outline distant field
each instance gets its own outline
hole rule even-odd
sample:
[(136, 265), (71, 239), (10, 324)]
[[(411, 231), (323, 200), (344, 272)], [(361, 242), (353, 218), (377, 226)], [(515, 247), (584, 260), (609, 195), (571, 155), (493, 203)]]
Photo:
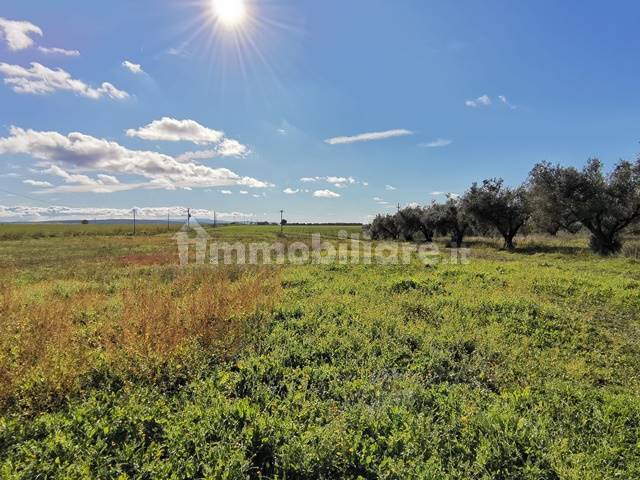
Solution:
[[(16, 240), (27, 238), (65, 237), (80, 236), (124, 236), (133, 234), (133, 225), (118, 224), (114, 225), (90, 224), (86, 225), (78, 224), (0, 224), (0, 240)], [(166, 225), (148, 225), (142, 224), (136, 226), (136, 232), (140, 235), (153, 235), (168, 231)], [(170, 229), (175, 230), (181, 227), (177, 225), (171, 225)]]
[[(500, 251), (498, 239), (471, 238), (469, 264), (444, 263), (451, 256), (442, 238), (439, 263), (427, 267), (414, 259), (410, 265), (302, 265), (178, 267), (177, 246), (165, 226), (141, 225), (135, 238), (126, 225), (0, 225), (0, 470), (3, 478), (362, 478), (535, 479), (640, 478), (640, 265), (637, 239), (628, 239), (625, 254), (605, 259), (589, 253), (585, 236), (519, 238), (516, 252)], [(340, 230), (358, 234), (360, 227), (288, 226), (282, 239), (277, 226), (206, 227), (213, 240), (250, 242), (309, 241), (313, 232), (337, 243)]]
[[(105, 224), (45, 224), (0, 224), (0, 240), (18, 240), (28, 238), (68, 237), (83, 236), (133, 236), (133, 224), (117, 224), (113, 225)], [(221, 225), (215, 228), (210, 225), (203, 225), (207, 230), (213, 232), (219, 231), (224, 235), (232, 236), (239, 233), (245, 236), (279, 233), (280, 226), (236, 225)], [(302, 226), (292, 225), (286, 227), (288, 234), (304, 235), (318, 232), (330, 236), (337, 236), (338, 232), (342, 230), (350, 232), (360, 232), (362, 227), (321, 225), (317, 226)], [(168, 226), (157, 224), (137, 224), (136, 229), (136, 235), (146, 236), (178, 231), (183, 225), (173, 223)]]

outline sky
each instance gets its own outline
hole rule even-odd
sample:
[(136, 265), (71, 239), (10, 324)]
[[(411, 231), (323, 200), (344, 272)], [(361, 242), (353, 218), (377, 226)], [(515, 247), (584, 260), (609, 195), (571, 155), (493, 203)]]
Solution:
[(498, 176), (511, 186), (523, 182), (534, 164), (543, 161), (579, 166), (596, 156), (609, 168), (622, 158), (633, 159), (640, 150), (640, 34), (637, 27), (639, 1), (547, 0), (322, 0), (82, 0), (4, 0), (0, 6), (0, 221), (129, 217), (135, 207), (143, 218), (181, 217), (189, 207), (199, 216), (233, 220), (279, 221), (281, 209), (289, 222), (366, 222), (376, 213), (393, 211), (398, 204), (442, 202), (448, 193), (461, 194), (474, 182)]

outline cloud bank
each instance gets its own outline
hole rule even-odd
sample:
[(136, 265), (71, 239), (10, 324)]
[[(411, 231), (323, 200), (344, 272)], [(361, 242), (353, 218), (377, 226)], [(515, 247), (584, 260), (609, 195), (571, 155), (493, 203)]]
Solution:
[[(172, 220), (186, 219), (187, 208), (175, 206), (163, 207), (104, 208), (78, 208), (62, 206), (38, 207), (20, 205), (16, 206), (8, 206), (0, 205), (0, 218), (16, 221), (42, 221), (96, 219), (132, 219), (132, 208), (136, 208), (137, 219), (148, 220), (166, 220), (168, 214)], [(231, 220), (237, 217), (244, 217), (253, 218), (256, 214), (239, 212), (221, 212), (215, 211), (216, 219)], [(190, 208), (193, 217), (203, 219), (214, 219), (214, 210)]]
[[(83, 172), (93, 172), (135, 175), (144, 177), (147, 181), (134, 187), (174, 189), (185, 188), (213, 187), (239, 185), (254, 188), (265, 188), (273, 185), (250, 177), (242, 177), (226, 168), (212, 168), (192, 162), (181, 162), (170, 156), (156, 152), (131, 150), (114, 142), (75, 132), (65, 135), (55, 132), (34, 131), (11, 127), (9, 137), (0, 138), (0, 154), (27, 154), (39, 161), (39, 166), (47, 168), (47, 172), (65, 178), (62, 173), (70, 169), (74, 175)], [(98, 177), (98, 186), (107, 188), (106, 176)], [(75, 183), (81, 183), (79, 177), (75, 177)], [(127, 187), (116, 187), (123, 190)], [(112, 175), (108, 179), (116, 179)]]

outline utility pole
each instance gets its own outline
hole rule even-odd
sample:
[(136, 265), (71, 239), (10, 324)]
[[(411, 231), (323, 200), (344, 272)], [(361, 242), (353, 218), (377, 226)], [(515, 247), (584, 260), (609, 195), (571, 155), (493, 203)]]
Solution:
[(218, 227), (217, 226), (217, 215), (215, 211), (214, 212), (214, 228)]
[(397, 211), (400, 212), (401, 208), (400, 204), (398, 201), (397, 207)]
[(136, 233), (136, 210), (134, 207), (133, 212), (133, 234), (135, 237)]
[(189, 229), (190, 225), (190, 220), (191, 216), (190, 212), (190, 208), (188, 208), (187, 211), (187, 226)]
[(280, 210), (281, 215), (280, 228), (280, 232), (282, 235), (283, 231), (283, 216), (284, 210)]
[(170, 213), (168, 210), (167, 219), (167, 231), (170, 231)]

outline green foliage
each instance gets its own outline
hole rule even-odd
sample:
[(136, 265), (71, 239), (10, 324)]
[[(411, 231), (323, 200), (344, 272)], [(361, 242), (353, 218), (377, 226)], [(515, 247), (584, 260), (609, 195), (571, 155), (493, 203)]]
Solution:
[(483, 180), (482, 186), (474, 183), (463, 198), (463, 209), (481, 226), (494, 228), (504, 237), (504, 247), (511, 250), (515, 248), (513, 241), (519, 230), (524, 226), (530, 215), (530, 207), (525, 187), (512, 188), (506, 187), (502, 179)]
[(388, 214), (386, 215), (377, 215), (372, 222), (369, 228), (369, 233), (374, 240), (398, 240), (402, 232), (394, 216)]
[(538, 212), (537, 216), (543, 218), (543, 222), (554, 224), (567, 228), (578, 222), (591, 232), (590, 244), (592, 251), (604, 255), (616, 253), (622, 249), (621, 233), (640, 220), (640, 159), (635, 162), (620, 161), (608, 175), (603, 174), (600, 160), (593, 159), (580, 171), (573, 167), (554, 166), (548, 163), (542, 163), (535, 166), (530, 175), (531, 195)]

